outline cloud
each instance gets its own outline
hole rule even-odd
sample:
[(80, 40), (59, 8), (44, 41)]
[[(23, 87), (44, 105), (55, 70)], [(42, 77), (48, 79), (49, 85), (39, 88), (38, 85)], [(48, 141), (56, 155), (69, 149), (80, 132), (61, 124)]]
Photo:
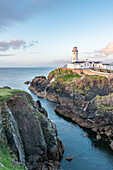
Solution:
[(27, 48), (28, 48), (35, 45), (36, 44), (38, 44), (38, 41), (34, 41), (34, 40), (27, 43), (29, 44), (24, 47)]
[(113, 54), (113, 41), (109, 43), (105, 48), (101, 49), (101, 51), (99, 52), (105, 53), (103, 54), (108, 55)]
[(105, 47), (99, 50), (96, 50), (92, 52), (85, 52), (81, 54), (86, 55), (88, 56), (88, 58), (92, 58), (101, 59), (108, 60), (109, 58), (109, 60), (113, 57), (110, 55), (113, 55), (113, 41), (111, 42)]
[(4, 57), (11, 56), (15, 56), (17, 54), (0, 54), (0, 57)]
[(36, 55), (41, 53), (39, 52), (30, 52), (27, 54), (32, 55), (30, 54)]
[(105, 47), (99, 50), (95, 50), (94, 53), (101, 56), (106, 57), (111, 54), (113, 54), (113, 41), (111, 42)]
[(58, 3), (51, 0), (0, 0), (0, 29), (4, 29), (4, 27), (6, 27), (12, 24), (17, 22), (21, 22), (27, 19), (32, 17), (33, 15), (40, 14), (42, 12), (44, 12), (48, 10), (48, 9), (52, 9), (52, 6), (56, 3)]
[(38, 41), (34, 41), (34, 40), (27, 43), (26, 41), (19, 39), (21, 40), (10, 40), (9, 42), (5, 40), (4, 41), (0, 41), (0, 51), (4, 52), (9, 50), (10, 49), (14, 49), (14, 50), (18, 49), (23, 48), (23, 49), (28, 48), (32, 46), (33, 46), (38, 43)]

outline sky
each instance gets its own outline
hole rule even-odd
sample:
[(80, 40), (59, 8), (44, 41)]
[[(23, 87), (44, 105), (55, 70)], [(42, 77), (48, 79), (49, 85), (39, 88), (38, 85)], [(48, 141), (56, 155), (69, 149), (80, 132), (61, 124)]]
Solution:
[(62, 66), (67, 63), (71, 62), (72, 52), (73, 46), (77, 46), (79, 59), (84, 60), (86, 59), (107, 62), (113, 62), (113, 0), (0, 0), (0, 67), (55, 67)]

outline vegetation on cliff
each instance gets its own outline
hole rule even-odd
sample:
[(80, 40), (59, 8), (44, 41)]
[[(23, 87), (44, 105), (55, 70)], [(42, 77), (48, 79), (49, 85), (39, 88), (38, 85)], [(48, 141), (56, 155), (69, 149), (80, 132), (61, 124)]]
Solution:
[(56, 78), (56, 80), (60, 80), (59, 79), (64, 81), (67, 82), (72, 82), (74, 78), (75, 79), (81, 79), (83, 76), (85, 80), (93, 80), (102, 79), (100, 80), (104, 79), (108, 79), (107, 78), (106, 76), (92, 75), (87, 75), (86, 73), (86, 75), (81, 72), (81, 74), (77, 74), (76, 71), (69, 70), (60, 68), (58, 69), (56, 69), (49, 73), (48, 77), (46, 78), (50, 80), (50, 81), (54, 78)]
[(18, 159), (16, 155), (12, 153), (14, 152), (7, 146), (4, 146), (1, 142), (0, 144), (0, 161), (1, 167), (0, 165), (0, 170), (25, 170), (25, 168), (19, 165), (19, 162), (17, 161)]
[(102, 109), (102, 111), (108, 111), (112, 113), (113, 115), (113, 92), (112, 94), (105, 96), (96, 96), (96, 100), (95, 98), (96, 101), (97, 99), (98, 107)]
[(60, 68), (58, 69), (56, 69), (49, 73), (48, 78), (49, 80), (53, 80), (51, 79), (56, 78), (56, 81), (61, 80), (65, 81), (66, 82), (70, 82), (75, 78), (79, 79), (80, 78), (83, 76), (76, 74), (78, 73), (71, 71), (73, 70), (64, 70)]
[(103, 84), (107, 84), (108, 80), (106, 76), (92, 75), (88, 75), (82, 74), (80, 75), (75, 72), (74, 72), (71, 70), (64, 70), (59, 68), (59, 69), (54, 70), (50, 73), (49, 74), (47, 78), (47, 79), (51, 81), (54, 77), (55, 80), (51, 83), (51, 86), (55, 87), (57, 88), (55, 88), (58, 93), (59, 90), (59, 93), (61, 89), (67, 86), (71, 88), (73, 90), (71, 91), (79, 92), (81, 94), (88, 94), (93, 93), (94, 95), (96, 90), (96, 93), (101, 92), (96, 89), (98, 88), (94, 89), (94, 88), (97, 84), (97, 87), (99, 87)]
[(93, 75), (85, 75), (84, 79), (85, 77), (85, 80), (98, 80), (96, 79), (100, 80), (107, 79), (107, 77), (105, 76)]
[(100, 68), (101, 69), (97, 68), (92, 68), (92, 70), (100, 72), (109, 73), (113, 73), (113, 70), (109, 70)]
[(21, 92), (20, 93), (22, 92), (25, 93), (27, 92), (17, 89), (4, 88), (0, 88), (0, 102), (4, 102), (6, 100), (10, 97), (16, 95), (16, 93), (20, 94), (17, 92)]

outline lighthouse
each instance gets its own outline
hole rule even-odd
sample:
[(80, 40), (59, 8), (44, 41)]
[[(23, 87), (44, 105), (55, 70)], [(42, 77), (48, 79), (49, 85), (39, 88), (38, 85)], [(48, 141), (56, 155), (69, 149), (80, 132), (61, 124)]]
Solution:
[(78, 50), (76, 46), (74, 48), (73, 46), (72, 54), (73, 52), (72, 62), (76, 62), (78, 59)]

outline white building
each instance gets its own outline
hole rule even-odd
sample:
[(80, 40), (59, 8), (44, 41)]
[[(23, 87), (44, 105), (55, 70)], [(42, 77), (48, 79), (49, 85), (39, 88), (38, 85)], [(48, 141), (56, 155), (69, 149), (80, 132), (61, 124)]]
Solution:
[(88, 61), (86, 58), (85, 62), (83, 59), (82, 61), (78, 59), (78, 50), (76, 46), (74, 47), (73, 48), (72, 52), (73, 54), (72, 59), (72, 63), (67, 64), (67, 68), (74, 69), (82, 69), (93, 68), (97, 68), (104, 69), (113, 70), (113, 65), (103, 63), (102, 61)]

